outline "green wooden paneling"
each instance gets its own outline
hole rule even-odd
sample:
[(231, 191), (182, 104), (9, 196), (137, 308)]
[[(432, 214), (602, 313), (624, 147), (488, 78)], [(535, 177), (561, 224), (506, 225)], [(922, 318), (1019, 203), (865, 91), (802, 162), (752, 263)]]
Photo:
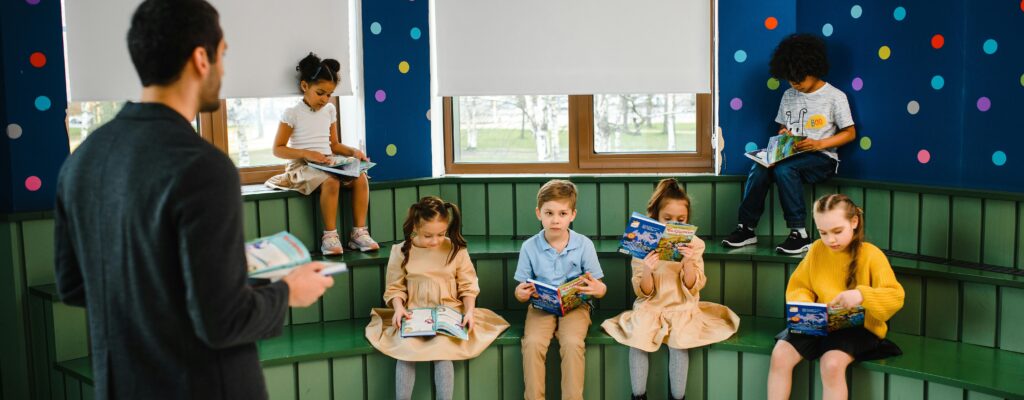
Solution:
[(632, 290), (631, 278), (632, 274), (631, 267), (626, 264), (621, 257), (615, 257), (611, 258), (599, 258), (604, 274), (602, 280), (608, 287), (605, 297), (599, 300), (599, 307), (602, 309), (619, 310), (631, 308), (632, 305), (630, 299), (629, 294)]
[(1024, 331), (1024, 318), (1021, 318), (1021, 310), (1024, 310), (1024, 289), (1005, 287), (1000, 288), (1000, 322), (999, 345), (1000, 348), (1017, 352), (1024, 352), (1024, 335), (1020, 334)]
[(404, 235), (403, 226), (407, 217), (410, 207), (418, 201), (418, 196), (415, 187), (407, 187), (405, 188), (396, 188), (394, 192), (394, 202), (393, 206), (394, 224), (394, 240), (404, 240)]
[(22, 266), (22, 239), (18, 233), (19, 223), (0, 222), (0, 316), (5, 328), (0, 330), (0, 355), (0, 381), (3, 381), (3, 393), (7, 399), (28, 398), (31, 387), (31, 373), (35, 371), (28, 367), (28, 359), (36, 359), (35, 351), (38, 347), (26, 337), (26, 330), (35, 331), (31, 300), (22, 295), (26, 289), (21, 283), (24, 278)]
[(515, 223), (514, 186), (511, 184), (488, 184), (488, 235), (512, 236), (515, 231)]
[(475, 261), (475, 266), (477, 273), (480, 290), (480, 294), (477, 300), (477, 306), (493, 310), (499, 310), (504, 309), (504, 291), (507, 286), (512, 290), (514, 287), (510, 282), (508, 285), (504, 282), (505, 275), (503, 267), (504, 260), (500, 259), (484, 259)]
[(919, 195), (916, 193), (902, 192), (898, 191), (893, 194), (893, 206), (896, 211), (892, 217), (892, 249), (898, 251), (910, 253), (917, 253), (918, 249), (918, 236), (920, 220)]
[(502, 399), (517, 399), (523, 397), (525, 389), (523, 374), (523, 363), (521, 349), (518, 345), (512, 346), (500, 346), (501, 363)]
[(363, 399), (365, 395), (365, 388), (364, 377), (365, 373), (363, 365), (363, 356), (352, 356), (332, 359), (332, 376), (333, 382), (334, 398), (339, 400), (344, 399)]
[(917, 400), (924, 399), (924, 382), (917, 379), (893, 375), (889, 375), (888, 400)]
[(767, 379), (770, 363), (770, 357), (766, 355), (750, 353), (742, 353), (742, 377), (741, 381), (742, 391), (742, 398), (747, 399), (763, 399), (767, 397)]
[(844, 194), (848, 196), (857, 206), (863, 207), (865, 203), (864, 202), (865, 197), (864, 192), (864, 188), (857, 186), (839, 186), (839, 192)]
[(390, 399), (395, 397), (395, 360), (380, 353), (373, 353), (365, 356), (366, 389), (367, 399)]
[(897, 279), (903, 287), (905, 292), (904, 307), (894, 315), (889, 321), (889, 327), (891, 331), (918, 335), (922, 334), (921, 330), (922, 320), (924, 313), (924, 303), (922, 278), (918, 276), (898, 275)]
[(926, 278), (926, 291), (927, 297), (925, 307), (925, 336), (957, 341), (958, 339), (959, 305), (961, 301), (958, 281), (938, 278)]
[[(770, 212), (771, 229), (770, 234), (774, 236), (787, 236), (789, 231), (779, 196), (779, 189), (777, 185), (773, 185), (769, 195), (771, 198), (771, 207), (766, 207), (766, 211)], [(764, 215), (758, 226), (766, 225), (769, 221), (768, 216)]]
[(805, 226), (812, 238), (815, 238), (816, 230), (813, 215), (813, 205), (816, 198), (814, 195), (812, 185), (804, 185), (804, 208), (806, 211)]
[[(353, 226), (361, 225), (368, 226), (370, 215), (368, 210), (374, 206), (369, 204), (365, 216), (366, 220), (361, 224), (357, 224), (354, 218), (353, 208), (354, 204), (353, 192), (350, 190), (342, 189), (339, 195), (339, 206), (336, 219), (336, 224), (338, 232), (343, 240), (349, 237)], [(317, 219), (322, 231), (323, 227), (322, 215), (318, 215)], [(316, 209), (319, 210), (319, 200), (315, 200), (317, 205)], [(374, 235), (374, 232), (370, 231), (371, 235)]]
[[(586, 345), (585, 363), (586, 367), (584, 381), (584, 391), (583, 395), (584, 399), (588, 399), (595, 398), (600, 399), (602, 395), (602, 386), (603, 378), (602, 373), (603, 369), (602, 367), (601, 346), (597, 345)], [(600, 323), (598, 320), (594, 322)]]
[(380, 268), (372, 267), (357, 267), (352, 269), (350, 273), (352, 275), (354, 292), (353, 293), (354, 315), (357, 318), (364, 318), (369, 316), (370, 309), (374, 307), (383, 307), (383, 299), (384, 285)]
[(628, 370), (629, 360), (629, 348), (625, 346), (604, 346), (604, 362), (606, 370), (604, 377), (604, 399), (626, 399), (631, 397), (631, 389), (630, 378)]
[[(536, 215), (536, 203), (537, 193), (540, 188), (540, 184), (526, 183), (526, 184), (515, 184), (515, 205), (516, 229), (515, 235), (520, 236), (531, 236), (540, 231), (542, 227)], [(578, 213), (577, 221), (583, 216)], [(582, 202), (577, 201), (577, 209)], [(592, 202), (597, 199), (591, 199)]]
[(545, 361), (545, 397), (556, 398), (561, 398), (561, 374), (559, 350), (560, 348), (558, 341), (552, 338)]
[[(460, 205), (463, 213), (463, 235), (483, 235), (487, 234), (487, 210), (485, 201), (487, 194), (485, 185), (481, 184), (463, 184), (461, 187), (461, 197), (466, 200)], [(442, 193), (444, 193), (444, 186), (442, 186)]]
[(294, 235), (312, 251), (317, 251), (320, 237), (315, 236), (317, 232), (314, 206), (308, 197), (293, 197), (287, 199), (288, 225), (288, 231)]
[(811, 379), (812, 375), (812, 364), (806, 361), (802, 361), (796, 366), (794, 368), (792, 376), (791, 393), (790, 399), (810, 399), (811, 394), (810, 390), (814, 383)]
[(72, 400), (77, 400), (82, 399), (82, 395), (80, 383), (79, 381), (75, 379), (65, 375), (64, 384), (64, 391), (67, 399)]
[(260, 231), (259, 236), (268, 236), (288, 229), (286, 203), (286, 199), (272, 199), (260, 201), (258, 209), (259, 213), (259, 225)]
[(865, 195), (864, 209), (866, 224), (866, 240), (874, 244), (882, 249), (889, 249), (890, 237), (891, 195), (889, 191), (877, 189), (867, 189)]
[(963, 400), (965, 395), (964, 390), (960, 388), (944, 385), (932, 382), (929, 382), (927, 386), (927, 398), (930, 400)]
[(885, 374), (881, 372), (868, 370), (855, 364), (851, 368), (852, 378), (849, 384), (851, 391), (851, 399), (856, 400), (869, 400), (884, 399), (885, 393)]
[(948, 257), (949, 237), (949, 227), (950, 198), (944, 195), (930, 194), (922, 194), (921, 216), (922, 214), (921, 228), (920, 253), (925, 255), (944, 258)]
[(1002, 400), (1002, 398), (986, 394), (970, 391), (968, 391), (967, 396), (967, 400)]
[(334, 274), (334, 284), (331, 288), (327, 289), (321, 300), (323, 312), (323, 317), (325, 321), (331, 321), (348, 319), (352, 317), (352, 273)]
[[(28, 301), (28, 322), (30, 331), (29, 350), (29, 356), (32, 360), (32, 387), (38, 397), (45, 398), (50, 398), (49, 375), (54, 372), (47, 361), (52, 359), (47, 340), (49, 329), (47, 310), (50, 306), (45, 300), (31, 296)], [(27, 388), (23, 389), (27, 393)]]
[(417, 187), (418, 193), (417, 200), (422, 197), (433, 196), (439, 197), (446, 201), (450, 202), (455, 203), (454, 201), (445, 198), (441, 196), (441, 192), (440, 185), (436, 184), (431, 185), (421, 185)]
[(246, 241), (249, 241), (259, 237), (259, 222), (257, 210), (257, 201), (245, 201), (243, 204), (243, 223), (244, 237)]
[(509, 310), (521, 310), (525, 313), (526, 308), (528, 307), (526, 303), (520, 303), (515, 297), (515, 288), (519, 283), (514, 277), (518, 261), (518, 257), (514, 258), (511, 258), (506, 261), (505, 276), (506, 287), (505, 294), (506, 292), (505, 308)]
[(627, 218), (633, 212), (637, 212), (647, 215), (646, 207), (654, 190), (654, 185), (651, 183), (642, 182), (640, 183), (627, 183), (627, 195), (628, 199), (627, 201), (628, 213), (623, 217)]
[(754, 315), (754, 274), (752, 262), (738, 261), (726, 261), (724, 267), (724, 304), (740, 315)]
[(720, 183), (716, 183), (714, 187), (715, 193), (714, 197), (715, 221), (713, 232), (707, 232), (702, 226), (699, 234), (711, 233), (716, 236), (723, 236), (728, 234), (736, 228), (738, 211), (742, 196), (743, 187), (740, 183), (730, 182), (724, 182)]
[(626, 185), (619, 183), (603, 183), (599, 185), (600, 213), (600, 236), (608, 236), (613, 237), (622, 235), (629, 215), (628, 209), (627, 198)]
[(52, 373), (50, 376), (51, 396), (51, 400), (63, 400), (67, 399), (64, 392), (64, 375), (60, 373)]
[(649, 398), (670, 398), (669, 377), (669, 362), (667, 346), (661, 346), (660, 350), (648, 354), (648, 377), (646, 391)]
[(54, 341), (54, 360), (58, 362), (87, 356), (89, 352), (86, 312), (83, 308), (68, 306), (62, 303), (54, 302), (52, 306)]
[(1024, 202), (1018, 203), (1017, 222), (1017, 258), (1017, 262), (1016, 267), (1020, 269), (1024, 269)]
[(979, 262), (981, 253), (982, 217), (982, 203), (980, 199), (975, 198), (953, 197), (952, 244), (951, 255), (954, 259), (972, 262)]
[(322, 320), (321, 315), (322, 299), (307, 307), (290, 307), (291, 323), (294, 324), (300, 324), (321, 322)]
[(468, 377), (467, 363), (464, 361), (453, 362), (454, 372), (454, 377), (453, 400), (466, 400), (468, 397)]
[(28, 221), (22, 222), (22, 242), (24, 247), (25, 277), (29, 286), (54, 283), (54, 224), (52, 219), (41, 220)]
[(689, 366), (686, 391), (686, 397), (692, 399), (699, 400), (705, 398), (705, 378), (706, 372), (704, 366), (704, 361), (706, 357), (707, 347), (689, 349), (690, 368)]
[(756, 271), (756, 294), (755, 315), (769, 317), (784, 318), (785, 291), (787, 283), (784, 264), (760, 262), (755, 265)]
[[(581, 183), (577, 185), (577, 215), (572, 226), (574, 231), (587, 236), (598, 236), (598, 223), (600, 212), (598, 205), (597, 183)], [(534, 201), (534, 207), (536, 206)]]
[(739, 353), (710, 349), (708, 352), (708, 361), (707, 376), (708, 382), (707, 393), (709, 399), (740, 399), (740, 388)]
[(299, 400), (316, 400), (329, 399), (331, 395), (331, 386), (333, 378), (330, 373), (329, 366), (330, 360), (318, 360), (314, 361), (303, 362), (298, 364), (298, 378)]
[(989, 199), (984, 201), (984, 225), (983, 260), (985, 264), (1009, 267), (1014, 267), (1014, 247), (1016, 240), (1016, 204), (1010, 201)]
[(500, 350), (495, 346), (491, 346), (477, 357), (468, 361), (469, 365), (468, 373), (469, 375), (469, 398), (476, 399), (496, 399), (501, 398), (502, 376), (502, 362)]
[[(389, 189), (370, 191), (369, 204), (369, 229), (373, 237), (380, 242), (388, 242), (396, 239), (396, 234), (394, 216), (394, 206), (393, 191)], [(347, 237), (342, 238), (347, 240)]]
[(714, 218), (714, 204), (713, 183), (697, 182), (686, 184), (686, 190), (691, 202), (691, 213), (689, 217), (689, 223), (699, 226), (698, 234), (703, 235), (713, 234), (715, 225)]
[(432, 362), (419, 362), (414, 364), (415, 369), (414, 384), (411, 398), (419, 400), (429, 400), (433, 398), (433, 385)]
[(454, 183), (445, 183), (440, 185), (440, 197), (446, 201), (454, 203), (458, 205), (462, 208), (461, 203), (459, 196), (459, 185)]
[(994, 347), (995, 343), (997, 322), (997, 291), (995, 286), (970, 282), (963, 282), (963, 288), (962, 341), (983, 346)]
[(722, 303), (722, 281), (723, 277), (722, 268), (722, 261), (710, 260), (705, 262), (705, 273), (707, 281), (706, 285), (701, 291), (701, 300), (718, 303)]
[(294, 365), (290, 364), (262, 368), (267, 387), (270, 400), (296, 400), (296, 387)]

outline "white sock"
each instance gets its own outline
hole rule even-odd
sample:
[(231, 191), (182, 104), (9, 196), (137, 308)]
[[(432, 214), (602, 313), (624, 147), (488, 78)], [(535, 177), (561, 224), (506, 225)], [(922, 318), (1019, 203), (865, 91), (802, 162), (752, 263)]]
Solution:
[(333, 230), (331, 230), (329, 231), (325, 230), (323, 234), (326, 236), (326, 235), (331, 234), (337, 235), (337, 229)]
[(797, 228), (793, 230), (797, 231), (800, 234), (801, 238), (808, 238), (808, 234), (806, 230), (806, 228)]

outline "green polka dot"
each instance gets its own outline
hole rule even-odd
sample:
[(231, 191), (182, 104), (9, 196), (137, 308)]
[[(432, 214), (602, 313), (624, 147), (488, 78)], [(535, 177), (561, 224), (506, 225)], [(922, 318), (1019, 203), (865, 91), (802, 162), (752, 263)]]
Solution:
[(865, 151), (870, 149), (872, 144), (870, 137), (865, 136), (860, 139), (860, 147)]
[(1022, 74), (1020, 78), (1020, 83), (1023, 87), (1024, 85), (1024, 74)]
[(397, 153), (397, 148), (394, 144), (390, 144), (386, 146), (386, 154), (389, 156), (395, 156)]
[(774, 78), (769, 78), (767, 82), (767, 87), (771, 90), (776, 90), (779, 88), (780, 84), (779, 80), (773, 77)]

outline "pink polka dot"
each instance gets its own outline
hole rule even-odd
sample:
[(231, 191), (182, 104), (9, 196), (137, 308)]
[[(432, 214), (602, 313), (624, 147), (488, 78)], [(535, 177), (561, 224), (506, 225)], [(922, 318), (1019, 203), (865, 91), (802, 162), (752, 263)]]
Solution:
[(985, 97), (980, 97), (977, 101), (977, 106), (978, 110), (984, 112), (988, 111), (991, 107), (991, 102), (989, 98)]
[(734, 110), (739, 110), (742, 108), (743, 104), (742, 100), (739, 98), (733, 98), (730, 102), (730, 107)]
[(930, 160), (931, 156), (929, 152), (929, 151), (923, 149), (918, 152), (917, 157), (918, 161), (922, 164), (927, 164)]
[(26, 179), (25, 184), (26, 189), (30, 191), (34, 192), (40, 189), (42, 185), (41, 179), (35, 176), (31, 176)]
[(377, 102), (384, 102), (386, 99), (386, 92), (383, 90), (377, 90), (374, 97)]

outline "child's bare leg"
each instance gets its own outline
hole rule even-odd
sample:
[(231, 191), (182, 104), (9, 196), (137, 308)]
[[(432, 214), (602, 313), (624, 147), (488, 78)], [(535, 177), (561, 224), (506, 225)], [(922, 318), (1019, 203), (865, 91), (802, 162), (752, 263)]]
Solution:
[(361, 174), (351, 185), (353, 196), (353, 202), (352, 207), (354, 223), (355, 227), (366, 227), (366, 224), (368, 208), (369, 192), (368, 181), (365, 174)]
[(855, 360), (852, 356), (840, 350), (829, 350), (820, 358), (820, 368), (823, 391), (823, 400), (844, 400), (848, 398), (848, 394), (846, 378), (846, 368)]
[(769, 400), (784, 400), (789, 399), (792, 385), (792, 373), (793, 369), (802, 359), (802, 357), (791, 344), (783, 340), (778, 340), (771, 355), (769, 376), (768, 377), (767, 392)]
[(338, 179), (331, 177), (326, 180), (320, 187), (320, 205), (325, 231), (332, 231), (337, 229), (337, 212), (339, 203), (338, 201), (341, 185)]

